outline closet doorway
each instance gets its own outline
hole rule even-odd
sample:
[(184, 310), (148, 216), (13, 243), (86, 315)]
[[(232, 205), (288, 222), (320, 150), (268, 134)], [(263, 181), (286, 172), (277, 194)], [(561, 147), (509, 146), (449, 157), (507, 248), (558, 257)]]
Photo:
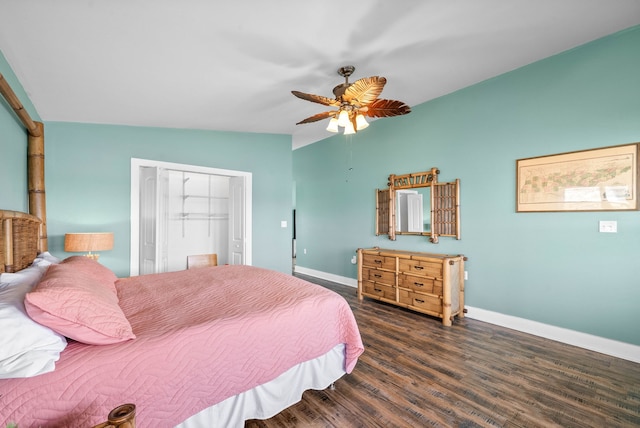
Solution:
[(217, 253), (219, 264), (251, 264), (251, 173), (244, 172), (132, 158), (131, 165), (131, 275), (176, 271), (186, 269), (186, 255), (196, 254)]

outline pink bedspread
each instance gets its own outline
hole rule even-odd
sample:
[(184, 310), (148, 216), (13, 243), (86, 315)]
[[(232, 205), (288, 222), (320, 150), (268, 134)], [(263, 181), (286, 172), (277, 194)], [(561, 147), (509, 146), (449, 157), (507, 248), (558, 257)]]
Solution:
[(137, 405), (137, 427), (172, 427), (203, 409), (234, 395), (271, 380), (298, 363), (318, 357), (340, 343), (345, 343), (345, 370), (350, 373), (363, 349), (358, 327), (347, 302), (336, 293), (285, 274), (249, 266), (220, 266), (171, 273), (125, 278), (116, 283), (121, 306), (138, 338), (121, 344), (94, 346), (71, 342), (63, 352), (54, 372), (27, 379), (0, 380), (0, 414), (3, 425), (13, 420), (21, 427), (89, 427), (105, 421), (109, 411), (120, 404), (131, 402)]

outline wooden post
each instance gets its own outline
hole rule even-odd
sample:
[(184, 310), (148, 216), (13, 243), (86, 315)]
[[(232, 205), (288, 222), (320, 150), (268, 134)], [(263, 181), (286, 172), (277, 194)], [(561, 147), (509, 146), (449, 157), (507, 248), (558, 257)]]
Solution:
[(13, 243), (13, 239), (12, 218), (4, 218), (2, 222), (1, 226), (3, 237), (4, 264), (3, 268), (0, 272), (13, 272), (14, 260)]
[(389, 200), (388, 201), (389, 215), (388, 219), (389, 223), (389, 227), (388, 236), (390, 240), (396, 240), (396, 202), (395, 200), (396, 196), (395, 187), (395, 183), (396, 179), (394, 174), (390, 174), (388, 178), (389, 193), (388, 196)]
[(380, 214), (381, 207), (380, 206), (380, 190), (376, 189), (376, 206), (375, 227), (375, 234), (376, 236), (380, 235), (381, 231)]
[(10, 106), (14, 111), (29, 133), (31, 135), (36, 136), (40, 136), (42, 131), (31, 118), (15, 94), (2, 74), (0, 72), (0, 92)]
[(29, 212), (42, 220), (40, 228), (40, 236), (38, 246), (38, 252), (47, 251), (48, 247), (46, 224), (46, 200), (44, 188), (44, 131), (42, 123), (33, 121), (8, 83), (0, 72), (0, 93), (14, 111), (27, 130), (28, 134), (28, 176), (29, 198)]
[(442, 264), (443, 276), (443, 285), (442, 308), (442, 321), (444, 326), (452, 326), (452, 321), (451, 317), (452, 315), (452, 306), (451, 285), (450, 281), (451, 277), (450, 273), (451, 271), (451, 266), (448, 259), (444, 259)]
[(464, 311), (465, 313), (464, 306), (465, 302), (464, 298), (465, 290), (465, 263), (466, 257), (460, 256), (460, 263), (458, 279), (459, 281), (459, 315), (458, 313), (459, 318), (464, 318)]
[(388, 235), (390, 240), (396, 240), (396, 215), (397, 217), (396, 208), (396, 192), (394, 188), (389, 188), (389, 194), (388, 198), (389, 198), (388, 204), (389, 210), (389, 231)]
[(456, 239), (460, 240), (461, 238), (460, 212), (460, 179), (455, 179), (455, 213), (456, 235)]
[(431, 214), (431, 229), (430, 242), (437, 244), (439, 240), (438, 236), (441, 232), (441, 223), (440, 219), (439, 206), (440, 198), (436, 198), (437, 188), (437, 176), (438, 170), (432, 167), (431, 172), (433, 178), (431, 184), (430, 200)]
[(38, 249), (39, 252), (48, 251), (48, 244), (46, 222), (46, 207), (44, 153), (44, 137), (43, 124), (40, 122), (35, 122), (37, 130), (37, 136), (30, 133), (28, 137), (28, 181), (29, 203), (29, 212), (42, 220), (40, 228), (40, 235)]
[(357, 252), (357, 264), (358, 268), (357, 275), (357, 296), (359, 301), (362, 301), (363, 299), (362, 291), (363, 285), (362, 273), (363, 259), (362, 249), (358, 249)]

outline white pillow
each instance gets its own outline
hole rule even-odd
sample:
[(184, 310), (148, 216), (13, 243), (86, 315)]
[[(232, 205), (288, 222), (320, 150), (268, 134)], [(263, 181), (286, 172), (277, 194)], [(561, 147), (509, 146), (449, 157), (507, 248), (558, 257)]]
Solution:
[(43, 276), (47, 269), (47, 268), (51, 263), (49, 262), (41, 261), (42, 266), (35, 263), (24, 269), (18, 272), (12, 273), (0, 273), (0, 283), (7, 284), (24, 284), (26, 283), (32, 286), (35, 286)]
[(67, 343), (65, 338), (52, 330), (35, 322), (27, 315), (24, 304), (25, 295), (32, 290), (39, 281), (48, 267), (33, 265), (17, 273), (0, 273), (0, 379), (30, 377), (55, 370), (55, 363), (59, 358), (60, 352), (65, 348)]
[(40, 260), (44, 260), (52, 264), (57, 264), (61, 262), (61, 259), (58, 258), (52, 255), (47, 251), (48, 252), (43, 252), (39, 253), (34, 261), (34, 263), (36, 263)]
[(53, 264), (55, 264), (49, 261), (44, 259), (36, 258), (28, 268), (36, 266), (41, 267), (46, 269), (49, 266)]

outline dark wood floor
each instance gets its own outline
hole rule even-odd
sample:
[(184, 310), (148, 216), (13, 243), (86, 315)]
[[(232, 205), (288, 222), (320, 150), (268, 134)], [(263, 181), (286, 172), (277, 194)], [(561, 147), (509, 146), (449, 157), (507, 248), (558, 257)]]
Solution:
[(471, 319), (456, 320), (452, 327), (443, 327), (437, 319), (368, 299), (358, 302), (354, 288), (304, 276), (296, 275), (335, 290), (348, 300), (358, 322), (365, 348), (353, 372), (335, 383), (335, 390), (307, 391), (299, 403), (268, 420), (247, 422), (246, 427), (595, 427), (640, 427), (640, 364), (634, 363)]

